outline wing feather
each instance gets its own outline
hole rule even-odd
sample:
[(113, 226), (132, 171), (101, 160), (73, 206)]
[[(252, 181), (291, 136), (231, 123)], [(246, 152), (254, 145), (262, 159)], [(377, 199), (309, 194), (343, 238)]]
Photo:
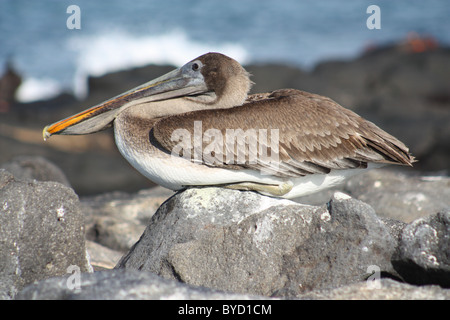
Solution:
[[(211, 129), (220, 134), (224, 140), (221, 149), (224, 155), (222, 161), (203, 163), (209, 166), (237, 169), (246, 168), (265, 171), (278, 176), (302, 176), (310, 174), (327, 173), (333, 169), (365, 168), (369, 162), (392, 163), (410, 165), (415, 161), (404, 144), (375, 125), (328, 98), (294, 89), (285, 89), (267, 93), (250, 95), (243, 105), (227, 109), (210, 109), (166, 117), (158, 121), (151, 132), (161, 146), (169, 152), (179, 143), (170, 139), (174, 129), (183, 129), (190, 133), (191, 137), (195, 134), (202, 134)], [(237, 134), (232, 144), (226, 138), (230, 130)], [(194, 121), (201, 121), (201, 132), (194, 132)], [(245, 157), (238, 158), (238, 150), (245, 150)], [(256, 133), (257, 149), (251, 144)], [(265, 133), (265, 137), (260, 136)]]

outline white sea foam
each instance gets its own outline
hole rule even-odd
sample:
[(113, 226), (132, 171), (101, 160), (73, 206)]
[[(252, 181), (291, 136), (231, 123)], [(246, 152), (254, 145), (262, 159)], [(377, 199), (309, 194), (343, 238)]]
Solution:
[(18, 91), (17, 98), (21, 103), (50, 98), (59, 94), (62, 90), (71, 91), (80, 99), (84, 98), (88, 93), (87, 80), (89, 76), (100, 76), (110, 72), (118, 71), (150, 64), (166, 64), (173, 65), (178, 67), (204, 53), (214, 51), (223, 53), (237, 60), (241, 63), (247, 63), (249, 58), (247, 52), (241, 45), (229, 43), (206, 43), (193, 40), (182, 31), (178, 30), (159, 35), (139, 36), (133, 35), (124, 31), (117, 30), (100, 33), (94, 35), (76, 36), (67, 39), (66, 47), (61, 49), (72, 52), (69, 56), (76, 57), (66, 63), (75, 65), (72, 83), (64, 84), (55, 79), (47, 78), (26, 78)]
[(176, 66), (180, 66), (202, 54), (211, 51), (218, 51), (230, 56), (244, 64), (247, 59), (247, 53), (241, 46), (229, 43), (209, 44), (197, 42), (191, 39), (183, 32), (179, 30), (160, 35), (144, 36), (135, 36), (123, 31), (117, 31), (82, 37), (70, 38), (68, 44), (69, 48), (77, 53), (77, 69), (74, 81), (75, 85), (74, 92), (79, 97), (85, 96), (87, 92), (86, 80), (88, 75), (100, 76), (106, 73), (151, 64), (170, 64)]
[(63, 89), (56, 80), (49, 78), (35, 78), (31, 77), (24, 80), (18, 89), (16, 95), (16, 99), (21, 102), (25, 103), (39, 100), (43, 100), (51, 98), (59, 94)]

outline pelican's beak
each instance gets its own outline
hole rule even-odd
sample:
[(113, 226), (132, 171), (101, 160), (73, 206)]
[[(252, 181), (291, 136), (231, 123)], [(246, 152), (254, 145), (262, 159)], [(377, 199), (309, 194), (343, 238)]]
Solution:
[(177, 97), (200, 94), (208, 91), (203, 76), (200, 72), (194, 72), (186, 65), (162, 76), (99, 104), (91, 108), (45, 127), (43, 131), (43, 136), (44, 140), (55, 134), (76, 135), (93, 133), (110, 127), (112, 123), (121, 110), (129, 106), (151, 102), (165, 100)]

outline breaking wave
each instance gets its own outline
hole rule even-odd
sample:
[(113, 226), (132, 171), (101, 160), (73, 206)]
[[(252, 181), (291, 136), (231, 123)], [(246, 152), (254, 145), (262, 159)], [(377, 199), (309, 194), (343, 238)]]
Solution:
[(108, 73), (151, 64), (165, 64), (179, 66), (194, 58), (207, 52), (216, 51), (226, 54), (242, 63), (246, 63), (248, 59), (248, 53), (241, 45), (229, 43), (210, 43), (198, 42), (188, 37), (186, 33), (176, 30), (163, 35), (136, 36), (123, 31), (117, 31), (85, 36), (75, 36), (68, 39), (66, 45), (62, 50), (66, 52), (65, 58), (71, 57), (70, 61), (59, 61), (59, 63), (72, 63), (73, 76), (66, 83), (50, 78), (26, 78), (19, 91), (17, 97), (19, 101), (24, 102), (50, 98), (64, 91), (71, 91), (78, 98), (83, 99), (88, 94), (87, 81), (89, 76), (100, 76)]

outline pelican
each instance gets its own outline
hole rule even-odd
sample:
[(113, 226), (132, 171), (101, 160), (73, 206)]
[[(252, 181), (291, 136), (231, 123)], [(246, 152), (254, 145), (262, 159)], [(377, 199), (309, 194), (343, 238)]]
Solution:
[(154, 182), (172, 190), (180, 190), (191, 187), (214, 186), (255, 191), (265, 195), (290, 199), (314, 193), (340, 184), (353, 175), (389, 164), (412, 166), (414, 158), (403, 143), (388, 133), (327, 97), (294, 89), (282, 89), (267, 93), (248, 95), (252, 84), (248, 72), (234, 59), (219, 53), (207, 53), (164, 75), (79, 113), (45, 127), (43, 131), (44, 140), (55, 134), (66, 135), (90, 134), (113, 126), (116, 145), (121, 153), (134, 168)]

